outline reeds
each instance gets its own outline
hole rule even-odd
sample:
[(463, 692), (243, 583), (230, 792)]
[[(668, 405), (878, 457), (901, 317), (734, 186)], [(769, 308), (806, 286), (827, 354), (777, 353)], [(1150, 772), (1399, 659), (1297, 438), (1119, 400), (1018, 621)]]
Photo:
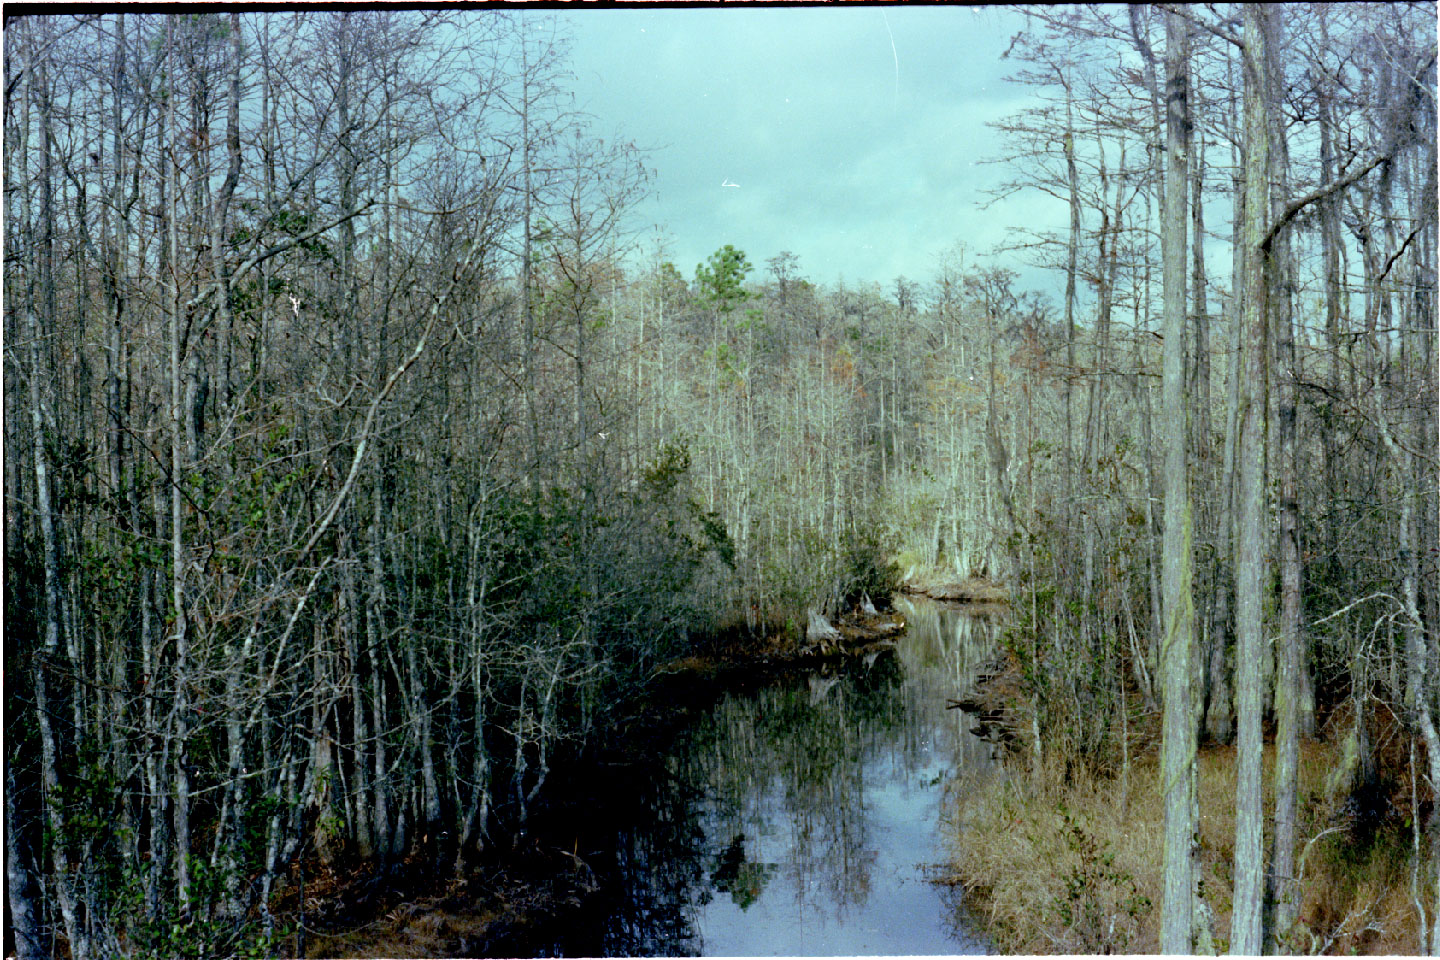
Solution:
[[(955, 785), (953, 871), (944, 881), (965, 887), (964, 909), (970, 921), (990, 937), (994, 950), (1005, 953), (1157, 953), (1162, 889), (1163, 806), (1158, 789), (1158, 756), (1151, 748), (1132, 758), (1127, 804), (1120, 804), (1120, 780), (1094, 776), (1050, 759), (1035, 773), (1019, 757), (1006, 775)], [(1419, 917), (1411, 896), (1411, 831), (1406, 804), (1399, 802), (1357, 818), (1346, 797), (1325, 798), (1324, 775), (1339, 762), (1339, 743), (1306, 742), (1301, 749), (1299, 798), (1300, 855), (1302, 859), (1300, 919), (1291, 930), (1277, 932), (1277, 950), (1287, 953), (1415, 954)], [(1203, 878), (1202, 895), (1211, 913), (1216, 949), (1228, 947), (1235, 820), (1235, 748), (1210, 746), (1199, 753), (1200, 811), (1199, 855)], [(1266, 747), (1266, 810), (1273, 810), (1271, 767), (1274, 754)], [(1266, 842), (1274, 842), (1269, 823)]]

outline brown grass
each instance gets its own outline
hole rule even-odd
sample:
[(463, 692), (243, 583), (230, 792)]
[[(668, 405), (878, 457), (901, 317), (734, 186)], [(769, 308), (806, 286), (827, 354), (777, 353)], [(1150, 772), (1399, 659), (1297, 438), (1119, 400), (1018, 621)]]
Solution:
[(468, 943), (482, 943), (487, 930), (498, 915), (492, 910), (473, 912), (452, 912), (445, 910), (437, 903), (421, 903), (410, 905), (413, 909), (397, 908), (378, 921), (361, 929), (338, 935), (312, 934), (307, 954), (310, 958), (430, 958), (461, 955), (455, 952)]
[[(1036, 777), (1020, 772), (958, 786), (952, 882), (966, 888), (965, 909), (1002, 953), (1157, 953), (1162, 876), (1163, 813), (1154, 750), (1134, 759), (1127, 782), (1075, 774), (1067, 784), (1060, 769), (1044, 769)], [(1301, 746), (1300, 793), (1300, 849), (1312, 839), (1302, 880), (1301, 920), (1283, 939), (1282, 950), (1294, 953), (1414, 954), (1418, 916), (1410, 894), (1409, 832), (1399, 817), (1383, 822), (1367, 840), (1340, 818), (1337, 803), (1326, 804), (1322, 795), (1324, 775), (1339, 759), (1339, 744), (1310, 742)], [(1220, 950), (1228, 946), (1234, 830), (1235, 748), (1211, 746), (1199, 755), (1201, 802), (1200, 838), (1205, 900), (1213, 913), (1213, 933)], [(1270, 769), (1274, 754), (1268, 746), (1265, 758), (1266, 810), (1273, 810)], [(1267, 841), (1273, 841), (1272, 824), (1266, 822)]]

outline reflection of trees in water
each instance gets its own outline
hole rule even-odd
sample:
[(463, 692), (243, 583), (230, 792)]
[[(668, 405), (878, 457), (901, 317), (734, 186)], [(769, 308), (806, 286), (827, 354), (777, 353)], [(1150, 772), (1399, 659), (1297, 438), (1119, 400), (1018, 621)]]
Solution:
[[(736, 905), (745, 910), (754, 903), (775, 871), (775, 865), (749, 861), (745, 854), (745, 834), (737, 834), (719, 858), (719, 864), (711, 876), (711, 883), (716, 891), (728, 893)], [(708, 890), (701, 893), (702, 902), (709, 902)]]
[(691, 829), (680, 832), (667, 831), (661, 823), (654, 829), (631, 830), (619, 838), (624, 845), (617, 853), (616, 867), (623, 880), (624, 895), (611, 913), (603, 943), (605, 955), (674, 955), (693, 939), (695, 932), (682, 906), (690, 899), (689, 892), (702, 882), (703, 875), (697, 852), (699, 833), (692, 818), (687, 817)]
[(762, 862), (783, 858), (787, 874), (809, 904), (831, 903), (842, 913), (850, 905), (863, 903), (868, 895), (874, 855), (870, 852), (864, 804), (865, 767), (893, 749), (905, 709), (899, 695), (901, 674), (893, 658), (881, 658), (869, 670), (859, 666), (843, 673), (815, 678), (815, 682), (768, 688), (747, 696), (727, 697), (691, 733), (687, 758), (693, 781), (708, 793), (719, 836), (747, 835), (753, 839), (749, 855)]
[(594, 842), (605, 850), (590, 857), (590, 863), (600, 876), (602, 891), (588, 901), (576, 917), (561, 918), (555, 927), (568, 933), (548, 949), (530, 951), (543, 954), (620, 956), (695, 955), (699, 945), (687, 908), (710, 883), (703, 853), (705, 838), (698, 819), (699, 808), (695, 791), (675, 776), (677, 763), (667, 756), (650, 767), (637, 766), (614, 769), (576, 814), (593, 832)]
[(680, 775), (709, 796), (713, 814), (712, 842), (745, 834), (750, 861), (780, 860), (806, 907), (833, 910), (839, 917), (868, 900), (874, 858), (865, 803), (866, 776), (885, 776), (883, 762), (890, 761), (899, 781), (911, 784), (920, 773), (940, 778), (946, 771), (926, 768), (937, 760), (950, 768), (991, 766), (990, 746), (969, 733), (973, 718), (945, 709), (946, 700), (970, 684), (977, 668), (994, 655), (994, 619), (925, 602), (900, 601), (910, 627), (900, 641), (899, 656), (882, 656), (868, 666), (856, 662), (838, 674), (813, 675), (806, 682), (766, 688), (752, 694), (726, 697), (689, 732)]
[[(991, 745), (970, 734), (976, 717), (963, 711), (945, 709), (946, 698), (956, 698), (972, 687), (977, 671), (995, 656), (1000, 614), (977, 612), (924, 600), (914, 601), (902, 597), (896, 599), (896, 609), (906, 617), (907, 631), (900, 641), (903, 655), (912, 666), (905, 679), (906, 708), (924, 716), (924, 722), (911, 723), (910, 730), (930, 732), (945, 739), (939, 744), (941, 756), (953, 757), (955, 770), (987, 769), (993, 765)], [(930, 669), (918, 669), (914, 665), (925, 663)]]
[(958, 768), (991, 766), (990, 747), (968, 733), (974, 720), (944, 704), (971, 683), (976, 668), (993, 656), (995, 627), (989, 619), (927, 603), (899, 602), (909, 627), (897, 653), (803, 680), (724, 697), (677, 738), (667, 756), (614, 774), (586, 815), (596, 824), (614, 824), (613, 860), (598, 865), (607, 892), (592, 900), (579, 923), (593, 925), (593, 933), (555, 945), (563, 953), (621, 955), (690, 954), (701, 947), (691, 920), (693, 909), (723, 895), (743, 910), (753, 905), (782, 868), (805, 908), (842, 918), (869, 898), (875, 860), (864, 801), (867, 775), (914, 784), (919, 777), (947, 777)]

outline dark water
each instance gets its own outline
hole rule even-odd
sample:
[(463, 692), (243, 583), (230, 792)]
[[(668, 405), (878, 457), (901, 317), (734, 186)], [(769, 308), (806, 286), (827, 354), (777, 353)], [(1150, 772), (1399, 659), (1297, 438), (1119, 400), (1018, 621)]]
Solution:
[(981, 774), (995, 767), (990, 746), (969, 734), (974, 718), (945, 707), (993, 650), (994, 625), (982, 618), (926, 601), (898, 600), (910, 626), (893, 651), (831, 671), (792, 677), (742, 693), (727, 693), (701, 711), (650, 764), (629, 764), (596, 778), (594, 803), (578, 809), (575, 848), (596, 871), (602, 891), (511, 949), (535, 955), (827, 955), (984, 953), (985, 945), (957, 927), (951, 890), (926, 881), (928, 867), (946, 860), (946, 787), (961, 770)]

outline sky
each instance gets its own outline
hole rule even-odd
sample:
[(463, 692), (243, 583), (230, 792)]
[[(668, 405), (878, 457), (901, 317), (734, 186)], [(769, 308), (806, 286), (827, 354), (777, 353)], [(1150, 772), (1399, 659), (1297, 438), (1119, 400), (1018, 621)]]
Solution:
[[(689, 279), (697, 264), (728, 242), (744, 251), (755, 268), (751, 280), (766, 279), (766, 260), (786, 250), (799, 257), (799, 275), (821, 284), (878, 282), (888, 291), (899, 274), (919, 283), (931, 280), (941, 253), (963, 241), (966, 267), (1007, 239), (1007, 224), (1065, 226), (1064, 206), (1033, 191), (982, 210), (986, 190), (1007, 175), (1003, 167), (982, 162), (1000, 155), (1000, 143), (986, 123), (1018, 111), (1030, 100), (1025, 90), (1004, 80), (1014, 65), (1001, 59), (1023, 18), (1003, 8), (826, 5), (821, 7), (609, 9), (567, 12), (578, 105), (593, 117), (594, 133), (625, 138), (646, 149), (654, 178), (634, 221), (648, 252), (659, 228), (665, 239), (665, 255)], [(1052, 288), (1055, 278), (1009, 254), (991, 261), (1020, 271), (1020, 288)]]

